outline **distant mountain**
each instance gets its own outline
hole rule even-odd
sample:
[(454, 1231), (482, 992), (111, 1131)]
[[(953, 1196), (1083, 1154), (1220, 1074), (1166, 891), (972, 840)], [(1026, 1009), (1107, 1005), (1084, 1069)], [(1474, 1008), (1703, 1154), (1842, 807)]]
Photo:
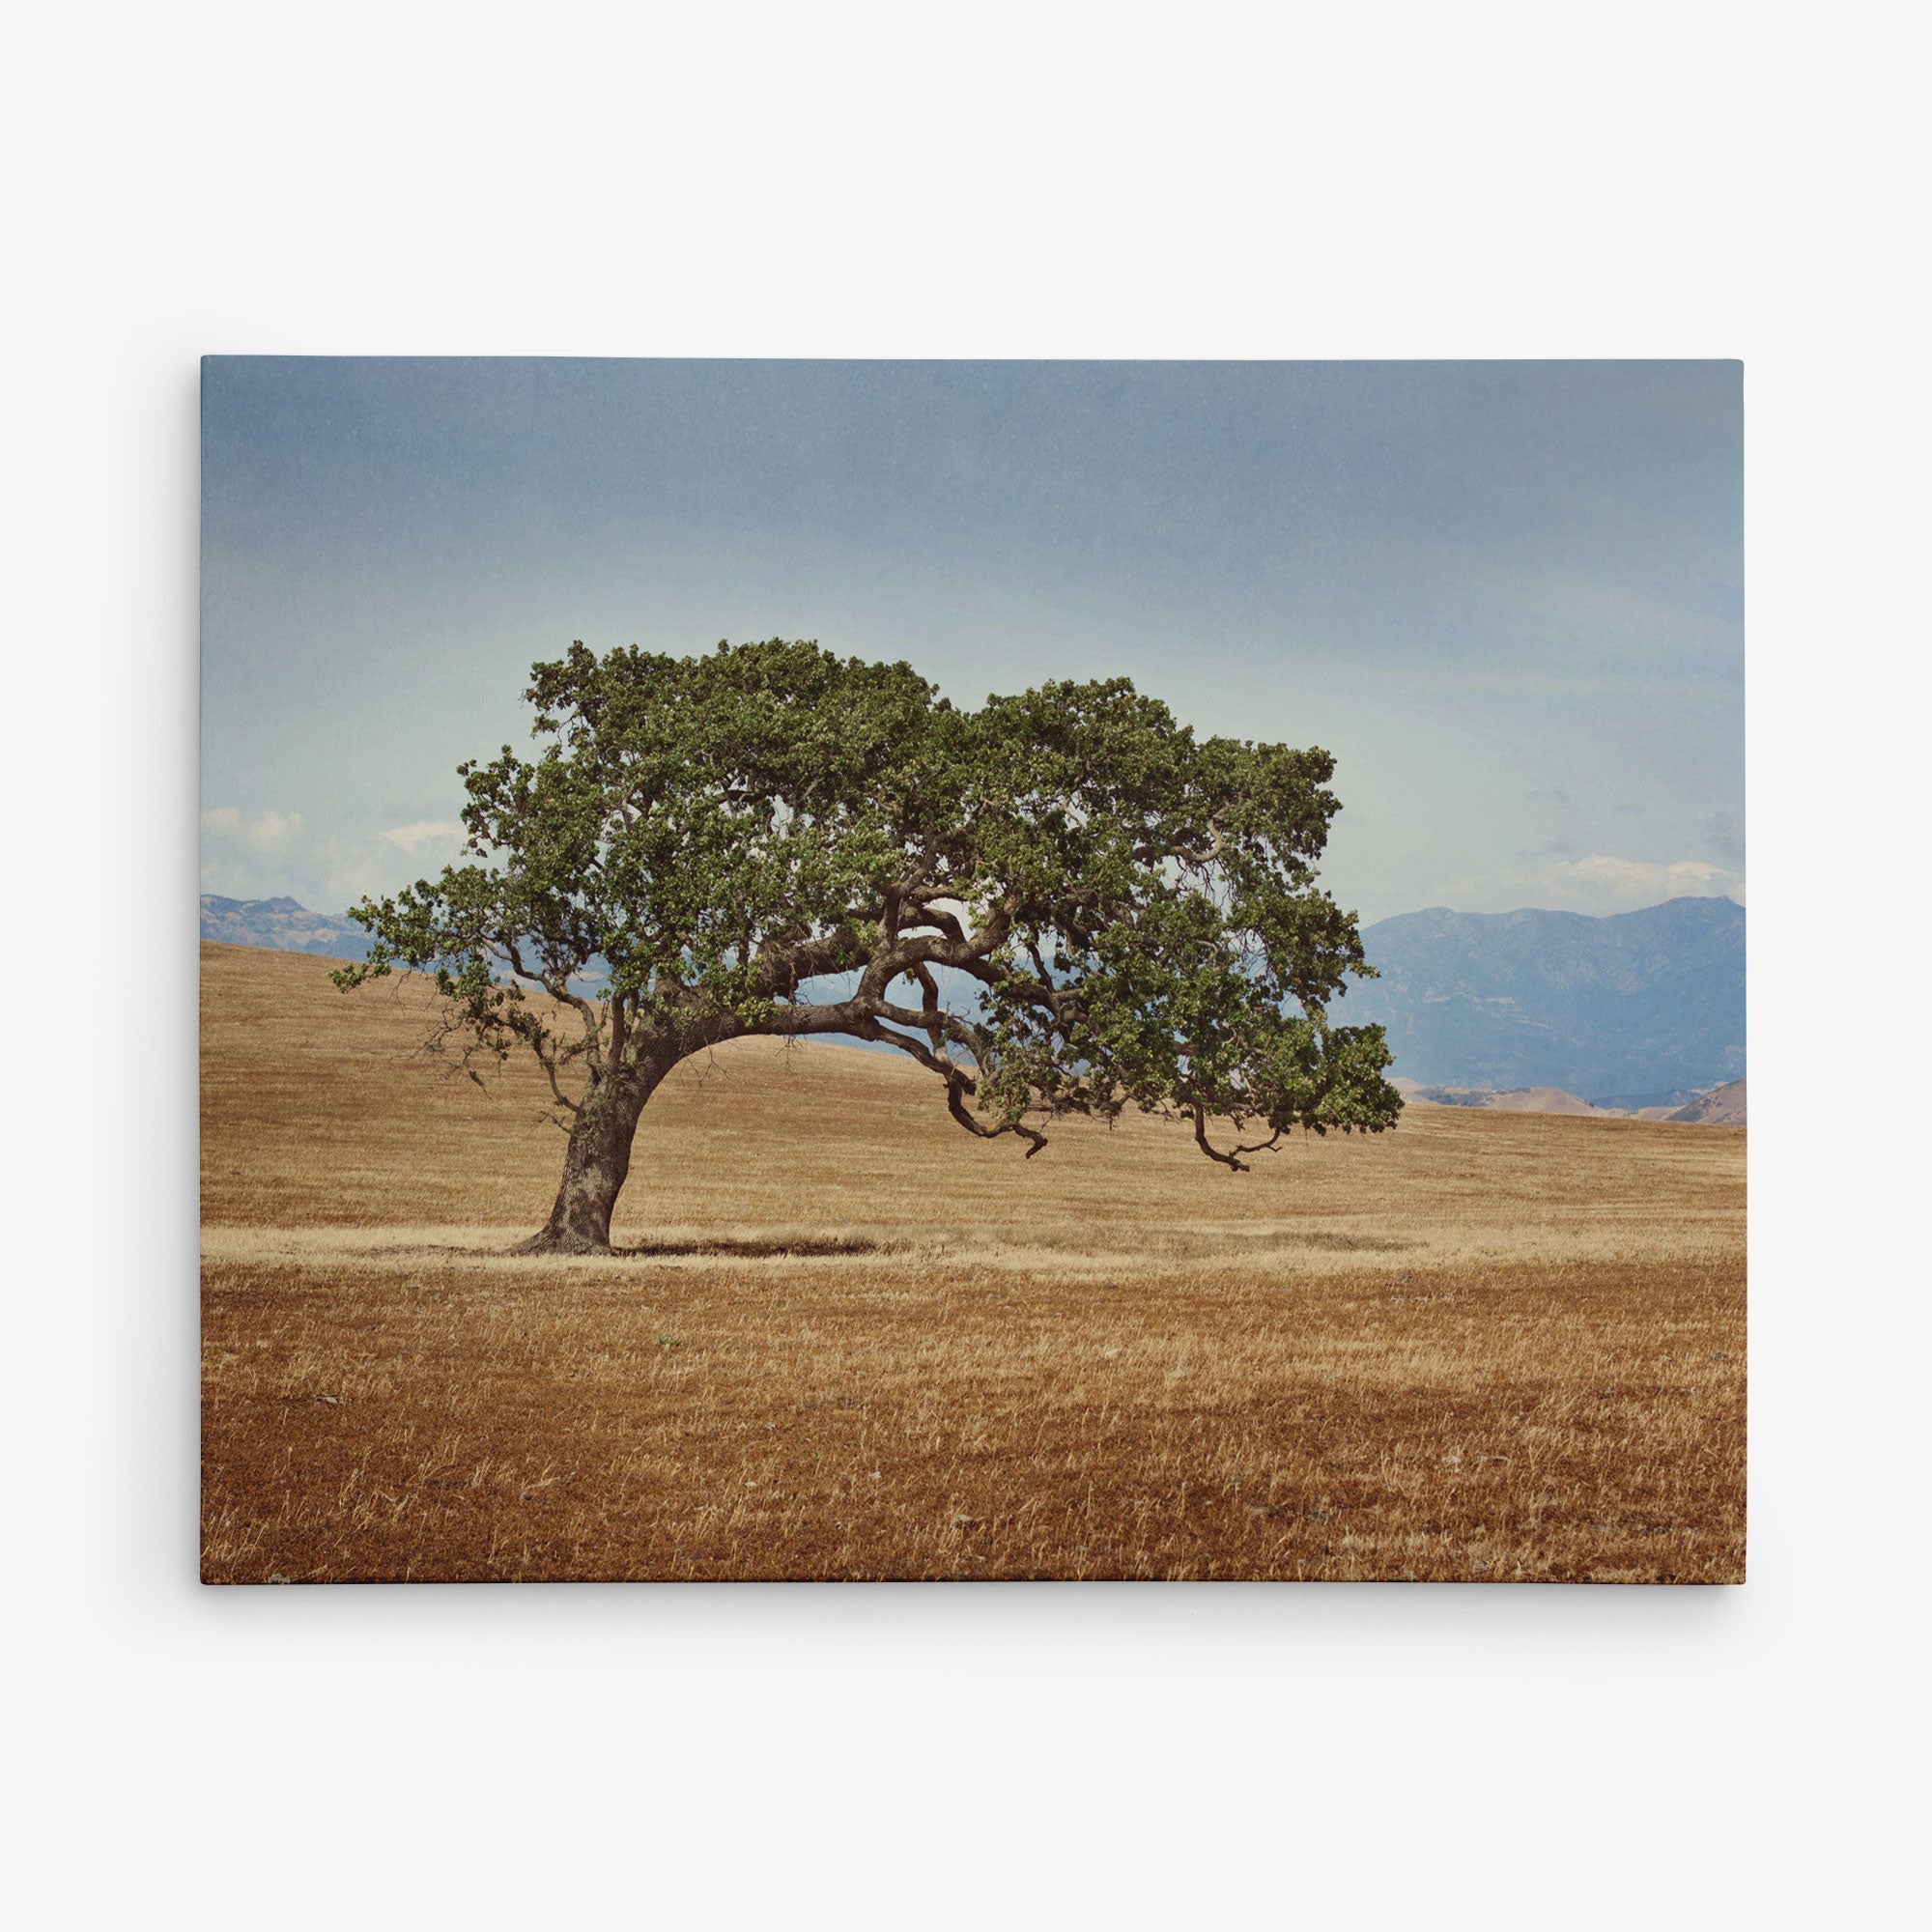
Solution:
[(1431, 1087), (1404, 1079), (1397, 1080), (1406, 1099), (1432, 1104), (1499, 1111), (1591, 1115), (1606, 1111), (1564, 1090), (1548, 1087), (1503, 1091), (1442, 1086)]
[(1681, 1088), (1668, 1091), (1618, 1095), (1598, 1096), (1590, 1103), (1601, 1110), (1665, 1119), (1675, 1111), (1702, 1098), (1703, 1092)]
[(1745, 911), (1727, 898), (1684, 898), (1633, 913), (1602, 917), (1540, 910), (1483, 916), (1435, 909), (1384, 920), (1363, 930), (1364, 951), (1382, 978), (1352, 983), (1330, 1014), (1346, 1024), (1378, 1022), (1387, 1028), (1397, 1073), (1423, 1086), (1512, 1091), (1552, 1087), (1578, 1096), (1620, 1096), (1605, 1105), (1674, 1102), (1742, 1077), (1745, 1071)]
[(1742, 1126), (1747, 1124), (1747, 1082), (1740, 1080), (1719, 1087), (1665, 1118), (1675, 1122)]
[(1398, 1075), (1393, 1080), (1406, 1101), (1481, 1110), (1556, 1114), (1604, 1118), (1631, 1118), (1696, 1124), (1746, 1125), (1745, 1081), (1731, 1082), (1690, 1098), (1688, 1104), (1634, 1106), (1627, 1099), (1589, 1101), (1563, 1090), (1546, 1087), (1505, 1091), (1441, 1086), (1430, 1087)]
[(200, 936), (202, 940), (354, 959), (367, 956), (372, 936), (343, 916), (312, 913), (289, 896), (246, 901), (205, 893), (200, 898)]

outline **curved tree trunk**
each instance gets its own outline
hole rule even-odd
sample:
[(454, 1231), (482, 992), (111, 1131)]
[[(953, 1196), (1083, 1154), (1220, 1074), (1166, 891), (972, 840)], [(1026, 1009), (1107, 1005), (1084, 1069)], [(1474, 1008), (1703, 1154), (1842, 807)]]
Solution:
[(598, 1082), (585, 1095), (571, 1129), (560, 1185), (545, 1229), (516, 1249), (516, 1253), (609, 1254), (611, 1215), (628, 1175), (634, 1135), (643, 1107), (662, 1077), (662, 1067), (641, 1068)]

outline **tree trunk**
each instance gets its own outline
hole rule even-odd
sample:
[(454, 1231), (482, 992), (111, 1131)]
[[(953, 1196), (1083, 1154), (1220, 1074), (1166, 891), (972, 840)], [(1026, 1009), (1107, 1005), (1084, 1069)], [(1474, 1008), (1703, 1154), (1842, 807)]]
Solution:
[(559, 1188), (546, 1227), (515, 1251), (523, 1253), (609, 1254), (611, 1215), (628, 1175), (634, 1135), (643, 1107), (662, 1076), (662, 1068), (641, 1068), (598, 1082), (585, 1095), (571, 1129)]

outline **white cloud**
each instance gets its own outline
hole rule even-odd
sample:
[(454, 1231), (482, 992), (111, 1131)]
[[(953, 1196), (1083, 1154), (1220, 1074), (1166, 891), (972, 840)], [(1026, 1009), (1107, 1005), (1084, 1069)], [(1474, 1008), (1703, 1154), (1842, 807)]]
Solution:
[(285, 858), (301, 840), (304, 822), (300, 814), (265, 810), (251, 817), (244, 817), (235, 807), (221, 806), (202, 812), (202, 825), (205, 842), (235, 844), (270, 858)]
[(1639, 861), (1593, 853), (1580, 858), (1556, 860), (1526, 869), (1461, 879), (1450, 889), (1449, 901), (1458, 910), (1501, 911), (1530, 906), (1599, 914), (1634, 910), (1681, 896), (1727, 896), (1742, 904), (1746, 897), (1744, 874), (1712, 862), (1687, 859), (1669, 863)]
[(421, 821), (384, 830), (382, 837), (412, 856), (435, 847), (454, 847), (460, 845), (467, 835), (465, 827), (458, 821)]
[(409, 838), (423, 841), (450, 830), (439, 821), (399, 828), (396, 834), (347, 838), (312, 828), (301, 814), (266, 809), (249, 815), (231, 806), (217, 806), (202, 812), (201, 890), (243, 899), (292, 895), (309, 909), (331, 914), (366, 895), (394, 891), (398, 881), (397, 848), (412, 852)]

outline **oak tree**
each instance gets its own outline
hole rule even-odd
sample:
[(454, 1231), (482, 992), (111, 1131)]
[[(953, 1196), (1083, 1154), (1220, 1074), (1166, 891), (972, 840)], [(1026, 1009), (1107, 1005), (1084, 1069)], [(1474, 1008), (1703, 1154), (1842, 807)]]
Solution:
[(771, 639), (684, 659), (626, 648), (600, 657), (581, 644), (530, 673), (539, 754), (465, 764), (467, 862), (351, 914), (375, 935), (368, 958), (333, 975), (345, 991), (399, 966), (433, 971), (449, 1036), (470, 1056), (528, 1051), (545, 1072), (568, 1139), (555, 1204), (528, 1250), (604, 1253), (641, 1112), (668, 1072), (690, 1055), (742, 1036), (849, 1036), (902, 1051), (932, 1074), (953, 1121), (980, 1138), (1012, 1137), (1032, 1157), (1055, 1116), (1117, 1117), (1127, 1105), (1184, 1118), (1204, 1154), (1233, 1171), (1295, 1128), (1382, 1131), (1400, 1113), (1381, 1028), (1332, 1025), (1325, 1010), (1349, 973), (1367, 974), (1355, 920), (1314, 882), (1336, 802), (1327, 752), (1195, 735), (1124, 679), (1056, 683), (959, 710), (909, 667), (842, 660), (811, 643)]

